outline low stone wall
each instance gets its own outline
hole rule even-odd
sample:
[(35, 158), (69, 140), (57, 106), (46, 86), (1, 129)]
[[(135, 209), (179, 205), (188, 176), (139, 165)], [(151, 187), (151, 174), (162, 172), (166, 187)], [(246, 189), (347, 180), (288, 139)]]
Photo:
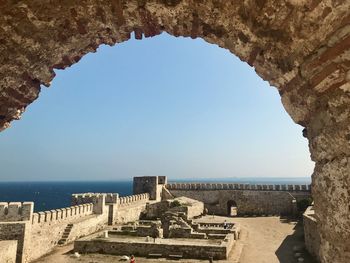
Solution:
[(0, 241), (0, 262), (3, 263), (15, 263), (16, 261), (17, 242), (18, 241), (12, 240), (8, 240), (10, 241)]
[(146, 242), (124, 242), (113, 239), (96, 239), (92, 240), (78, 240), (74, 242), (74, 251), (81, 253), (101, 253), (119, 255), (126, 255), (133, 254), (136, 256), (147, 256), (152, 253), (156, 254), (160, 254), (164, 257), (167, 257), (172, 254), (182, 254), (184, 258), (207, 259), (211, 256), (218, 260), (221, 259), (226, 259), (234, 241), (233, 239), (229, 240), (221, 245), (207, 245), (195, 244), (195, 242), (191, 245), (169, 244)]
[(203, 202), (208, 211), (209, 214), (228, 215), (228, 201), (234, 201), (237, 205), (237, 213), (239, 216), (246, 215), (285, 215), (292, 214), (297, 210), (295, 199), (288, 191), (264, 191), (242, 190), (219, 190), (221, 191), (213, 190), (170, 190), (171, 194), (177, 197), (183, 196)]
[(306, 248), (311, 255), (314, 256), (317, 261), (320, 262), (319, 252), (320, 244), (320, 238), (319, 233), (317, 227), (317, 221), (314, 215), (315, 215), (313, 208), (313, 206), (309, 206), (306, 210), (303, 215), (304, 233), (305, 240), (305, 244)]

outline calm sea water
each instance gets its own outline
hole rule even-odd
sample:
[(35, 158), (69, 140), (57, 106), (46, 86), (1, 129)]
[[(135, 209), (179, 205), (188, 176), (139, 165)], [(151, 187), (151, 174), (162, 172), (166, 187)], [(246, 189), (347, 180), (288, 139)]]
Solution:
[[(120, 196), (132, 195), (132, 181), (125, 181), (99, 182), (93, 181), (95, 182), (6, 182), (0, 183), (0, 202), (16, 202), (31, 201), (35, 202), (34, 211), (42, 211), (66, 207), (70, 206), (71, 196), (74, 193), (96, 192), (109, 193), (119, 193)], [(229, 178), (218, 178), (214, 179), (199, 179), (173, 180), (177, 182), (232, 182), (258, 184), (309, 184), (311, 180), (310, 178)]]
[(16, 202), (31, 201), (35, 202), (34, 211), (42, 211), (66, 207), (70, 206), (71, 194), (75, 193), (94, 192), (118, 193), (123, 196), (132, 194), (132, 181), (120, 181), (118, 182), (115, 181), (111, 182), (12, 182), (0, 183), (0, 201), (10, 202)]

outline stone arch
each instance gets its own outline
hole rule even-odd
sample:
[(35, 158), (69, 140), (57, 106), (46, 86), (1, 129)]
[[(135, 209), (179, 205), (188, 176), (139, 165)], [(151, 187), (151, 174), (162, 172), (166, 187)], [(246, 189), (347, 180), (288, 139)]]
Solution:
[(228, 200), (227, 203), (227, 215), (230, 216), (237, 216), (238, 214), (238, 206), (236, 202), (237, 201), (232, 200)]
[(350, 262), (347, 239), (350, 235), (349, 203), (350, 167), (350, 94), (350, 57), (349, 53), (350, 39), (349, 27), (350, 15), (348, 1), (264, 0), (229, 1), (206, 0), (202, 1), (186, 0), (79, 0), (61, 1), (54, 4), (47, 0), (35, 0), (25, 2), (11, 1), (3, 1), (0, 6), (0, 130), (7, 128), (12, 120), (19, 119), (25, 108), (39, 96), (41, 85), (48, 86), (55, 75), (54, 69), (63, 69), (79, 61), (82, 56), (89, 52), (95, 52), (100, 44), (112, 45), (128, 40), (134, 31), (136, 39), (154, 36), (164, 31), (174, 36), (199, 37), (229, 50), (255, 68), (257, 74), (279, 90), (285, 108), (294, 121), (305, 127), (304, 136), (308, 138), (312, 159), (317, 163), (313, 177), (313, 193), (321, 240), (320, 256), (322, 262)]

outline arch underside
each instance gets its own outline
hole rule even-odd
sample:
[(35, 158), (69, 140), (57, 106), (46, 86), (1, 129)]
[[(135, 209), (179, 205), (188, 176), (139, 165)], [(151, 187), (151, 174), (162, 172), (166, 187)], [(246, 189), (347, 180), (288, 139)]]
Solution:
[(285, 108), (294, 121), (306, 127), (304, 135), (309, 139), (311, 157), (317, 163), (313, 177), (313, 194), (322, 242), (320, 252), (322, 262), (350, 262), (350, 209), (349, 205), (350, 201), (350, 106), (350, 5), (349, 1), (325, 0), (248, 0), (244, 1), (190, 0), (125, 1), (119, 0), (67, 0), (61, 1), (34, 0), (30, 1), (0, 1), (0, 130), (9, 127), (10, 122), (19, 118), (29, 104), (39, 97), (41, 86), (49, 86), (55, 75), (54, 69), (64, 69), (79, 61), (81, 57), (90, 52), (95, 52), (99, 45), (104, 44), (112, 45), (129, 40), (133, 31), (137, 39), (154, 36), (167, 31), (170, 35), (196, 38), (200, 37), (209, 42), (227, 49), (255, 68), (257, 74), (279, 90)]

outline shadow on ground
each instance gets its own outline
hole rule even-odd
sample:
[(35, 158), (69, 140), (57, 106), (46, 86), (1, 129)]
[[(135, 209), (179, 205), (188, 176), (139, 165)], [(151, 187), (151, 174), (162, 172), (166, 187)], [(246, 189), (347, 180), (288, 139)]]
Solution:
[(283, 223), (288, 223), (297, 222), (294, 228), (294, 232), (292, 235), (288, 235), (283, 241), (275, 253), (280, 263), (290, 262), (290, 258), (295, 258), (295, 262), (298, 262), (298, 257), (295, 256), (296, 253), (300, 253), (302, 258), (304, 258), (304, 263), (317, 263), (310, 255), (305, 248), (304, 234), (303, 225), (302, 221), (291, 218), (282, 218), (279, 220)]

